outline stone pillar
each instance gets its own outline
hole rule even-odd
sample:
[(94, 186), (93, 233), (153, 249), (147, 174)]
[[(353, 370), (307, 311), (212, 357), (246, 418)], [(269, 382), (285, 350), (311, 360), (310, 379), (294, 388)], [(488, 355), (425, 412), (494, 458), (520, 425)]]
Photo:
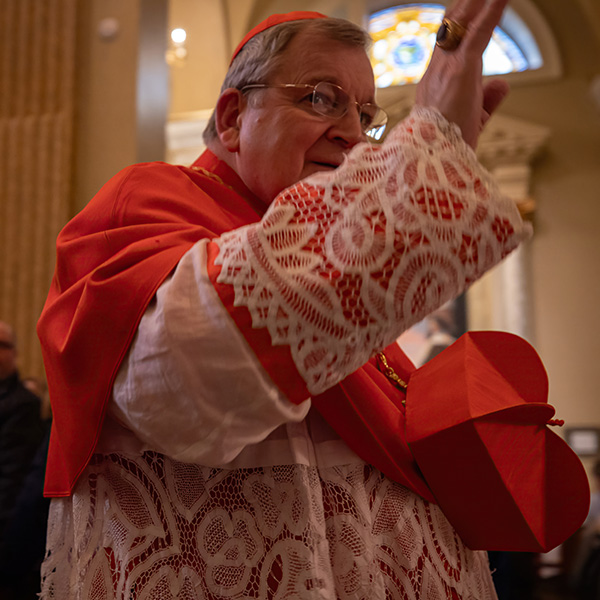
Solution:
[[(530, 277), (530, 246), (526, 242), (470, 288), (467, 293), (468, 328), (475, 330), (501, 330), (516, 334), (534, 343), (535, 325), (533, 317)], [(531, 195), (532, 160), (541, 152), (549, 137), (548, 129), (505, 117), (496, 117), (484, 134), (478, 148), (478, 157), (493, 174), (502, 192), (514, 201), (524, 218), (532, 219), (535, 209), (535, 202)]]

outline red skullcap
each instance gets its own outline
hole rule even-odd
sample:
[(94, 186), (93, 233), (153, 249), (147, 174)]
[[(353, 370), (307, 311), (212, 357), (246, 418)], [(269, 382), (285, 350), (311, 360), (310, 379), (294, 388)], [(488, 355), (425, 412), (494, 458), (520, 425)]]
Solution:
[(242, 49), (249, 40), (258, 34), (274, 26), (287, 22), (293, 21), (314, 19), (323, 18), (327, 18), (327, 15), (311, 11), (294, 11), (289, 13), (277, 14), (273, 14), (260, 23), (247, 33), (235, 50), (232, 56), (230, 63), (230, 65)]

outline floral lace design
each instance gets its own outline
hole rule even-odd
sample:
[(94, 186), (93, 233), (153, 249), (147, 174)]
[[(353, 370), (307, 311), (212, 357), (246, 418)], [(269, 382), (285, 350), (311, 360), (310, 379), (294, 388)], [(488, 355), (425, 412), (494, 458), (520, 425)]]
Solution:
[(439, 509), (364, 464), (322, 469), (297, 465), (228, 470), (179, 463), (157, 453), (148, 452), (136, 459), (116, 454), (95, 456), (80, 480), (73, 497), (53, 499), (49, 521), (48, 552), (42, 571), (42, 599), (47, 600), (309, 600), (370, 600), (377, 598), (412, 600), (486, 600), (495, 598), (485, 554), (467, 550)]
[(473, 152), (463, 141), (457, 128), (431, 109), (416, 108), (408, 119), (395, 128), (382, 146), (358, 145), (349, 155), (343, 165), (332, 172), (315, 174), (281, 193), (260, 222), (226, 233), (216, 241), (220, 248), (216, 263), (223, 266), (217, 281), (234, 286), (236, 304), (249, 308), (254, 328), (267, 328), (274, 344), (289, 344), (296, 367), (313, 395), (321, 393), (364, 364), (374, 352), (388, 345), (403, 331), (467, 287), (529, 235), (529, 227), (523, 224), (513, 202), (502, 196), (490, 176), (477, 161)]

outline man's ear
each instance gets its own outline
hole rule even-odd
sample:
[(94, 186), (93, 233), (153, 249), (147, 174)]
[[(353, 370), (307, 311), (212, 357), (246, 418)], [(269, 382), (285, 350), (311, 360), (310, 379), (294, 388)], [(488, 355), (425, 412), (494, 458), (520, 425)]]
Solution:
[(216, 109), (216, 127), (219, 139), (224, 147), (230, 152), (237, 152), (239, 148), (240, 135), (238, 119), (246, 105), (246, 99), (240, 90), (233, 88), (227, 88), (220, 96), (217, 102)]

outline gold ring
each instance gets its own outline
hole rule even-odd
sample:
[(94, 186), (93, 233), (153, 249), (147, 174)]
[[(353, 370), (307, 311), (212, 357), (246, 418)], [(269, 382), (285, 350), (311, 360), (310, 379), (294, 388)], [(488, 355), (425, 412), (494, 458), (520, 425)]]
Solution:
[(436, 45), (446, 51), (453, 51), (457, 49), (466, 33), (466, 28), (459, 23), (448, 18), (444, 18), (436, 36)]

